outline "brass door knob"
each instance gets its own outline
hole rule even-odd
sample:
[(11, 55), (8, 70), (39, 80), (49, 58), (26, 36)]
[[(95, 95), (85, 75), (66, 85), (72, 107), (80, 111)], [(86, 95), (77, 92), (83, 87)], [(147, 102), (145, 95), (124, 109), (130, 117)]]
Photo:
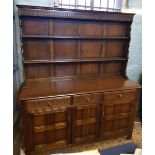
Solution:
[(90, 98), (86, 98), (87, 103), (89, 100), (90, 102)]
[(117, 96), (121, 97), (124, 95), (120, 94)]
[(52, 105), (49, 101), (48, 104), (48, 106), (51, 106)]

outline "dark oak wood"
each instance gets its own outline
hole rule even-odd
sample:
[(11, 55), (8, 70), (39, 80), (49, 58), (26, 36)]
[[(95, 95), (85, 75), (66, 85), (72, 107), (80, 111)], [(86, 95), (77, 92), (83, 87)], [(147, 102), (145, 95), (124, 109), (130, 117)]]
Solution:
[(49, 97), (62, 96), (78, 94), (90, 93), (101, 92), (109, 91), (120, 90), (136, 89), (140, 87), (139, 84), (136, 83), (132, 81), (126, 79), (120, 76), (111, 76), (103, 77), (97, 76), (91, 77), (85, 76), (87, 77), (81, 77), (75, 78), (69, 77), (71, 78), (64, 78), (48, 79), (31, 80), (27, 81), (20, 91), (19, 95), (19, 99), (22, 100), (34, 99), (39, 98), (45, 98)]
[(21, 102), (22, 126), (22, 131), (26, 155), (38, 154), (44, 151), (52, 151), (63, 147), (98, 141), (104, 139), (126, 135), (130, 139), (132, 135), (133, 125), (137, 98), (140, 85), (128, 79), (126, 75), (126, 68), (128, 60), (128, 51), (130, 39), (130, 28), (133, 18), (133, 14), (109, 12), (96, 11), (57, 9), (42, 7), (27, 6), (19, 5), (19, 12), (21, 32), (21, 46), (23, 53), (23, 61), (25, 81), (21, 87), (19, 93), (18, 98)]
[(126, 37), (103, 37), (89, 36), (55, 36), (41, 35), (23, 35), (22, 38), (25, 39), (72, 39), (87, 40), (127, 40), (130, 38)]
[(20, 17), (28, 16), (39, 17), (49, 17), (60, 18), (77, 19), (82, 19), (89, 20), (94, 19), (92, 20), (107, 21), (120, 21), (125, 22), (123, 21), (130, 22), (133, 20), (133, 14), (127, 13), (122, 13), (114, 12), (116, 13), (110, 12), (96, 11), (86, 10), (88, 11), (78, 10), (70, 9), (70, 10), (58, 8), (59, 9), (53, 8), (43, 7), (35, 6), (17, 5), (19, 9), (19, 13)]
[(47, 60), (26, 60), (25, 59), (24, 64), (33, 64), (37, 63), (36, 64), (40, 63), (44, 63), (42, 64), (47, 63), (61, 63), (66, 62), (64, 63), (71, 62), (76, 62), (74, 63), (79, 62), (99, 62), (114, 61), (126, 61), (126, 58), (112, 57), (114, 58), (95, 58), (91, 59), (87, 58), (81, 59), (61, 59)]

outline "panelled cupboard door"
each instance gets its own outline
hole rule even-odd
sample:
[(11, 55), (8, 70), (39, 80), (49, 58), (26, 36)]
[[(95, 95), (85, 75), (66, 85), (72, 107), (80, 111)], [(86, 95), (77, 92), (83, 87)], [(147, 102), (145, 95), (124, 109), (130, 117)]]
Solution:
[(60, 98), (41, 100), (34, 100), (28, 101), (27, 106), (27, 111), (28, 115), (30, 118), (30, 124), (29, 122), (30, 130), (29, 141), (31, 145), (31, 151), (34, 151), (39, 149), (54, 148), (58, 148), (66, 145), (70, 143), (70, 126), (69, 128), (70, 120), (70, 112), (69, 108), (70, 102), (70, 98), (68, 97), (63, 97), (65, 98)]
[(136, 90), (124, 90), (126, 91), (122, 91), (108, 92), (104, 93), (103, 98), (104, 103), (102, 108), (101, 117), (101, 131), (100, 135), (101, 139), (104, 139), (116, 136), (125, 135), (131, 136), (133, 126), (135, 110), (136, 98)]
[(79, 95), (73, 96), (73, 108), (72, 127), (72, 143), (81, 143), (93, 141), (97, 140), (99, 137), (99, 121), (100, 107), (102, 102), (102, 98), (101, 94), (86, 94), (84, 95)]

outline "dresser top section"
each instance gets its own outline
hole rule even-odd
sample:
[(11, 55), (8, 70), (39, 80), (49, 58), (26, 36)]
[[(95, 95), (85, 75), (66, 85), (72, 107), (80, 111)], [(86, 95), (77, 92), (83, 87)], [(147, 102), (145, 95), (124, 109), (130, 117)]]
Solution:
[(62, 18), (73, 19), (78, 19), (85, 20), (85, 19), (89, 20), (110, 21), (117, 21), (132, 22), (134, 14), (129, 13), (111, 12), (99, 11), (85, 10), (71, 9), (55, 8), (45, 7), (35, 6), (21, 5), (17, 5), (17, 6), (19, 9), (19, 15), (20, 17), (24, 16), (45, 17)]
[(71, 10), (55, 8), (24, 6), (19, 5), (19, 15), (21, 19), (21, 33), (22, 43), (25, 80), (24, 87), (21, 87), (19, 94), (19, 100), (26, 100), (43, 98), (59, 96), (80, 94), (119, 90), (139, 88), (139, 85), (131, 81), (126, 79), (126, 66), (128, 58), (128, 50), (130, 38), (130, 28), (133, 18), (133, 14), (113, 12), (75, 10)]
[(87, 77), (75, 78), (69, 79), (71, 78), (62, 79), (58, 79), (54, 80), (50, 79), (43, 80), (41, 79), (37, 81), (33, 80), (26, 83), (25, 86), (23, 86), (19, 94), (19, 99), (22, 100), (36, 99), (43, 98), (59, 96), (68, 95), (88, 93), (102, 92), (107, 91), (119, 90), (130, 89), (140, 88), (140, 85), (132, 81), (126, 79), (120, 76), (111, 76), (109, 77)]

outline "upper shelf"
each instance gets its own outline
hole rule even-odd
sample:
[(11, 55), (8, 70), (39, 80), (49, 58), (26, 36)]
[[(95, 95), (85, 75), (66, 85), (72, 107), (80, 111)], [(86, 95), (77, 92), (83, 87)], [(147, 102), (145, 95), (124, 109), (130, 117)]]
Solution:
[(91, 59), (93, 58), (89, 59), (62, 59), (48, 60), (26, 60), (25, 59), (24, 64), (31, 64), (46, 63), (62, 63), (65, 62), (63, 63), (69, 62), (67, 63), (74, 62), (99, 62), (114, 61), (124, 61), (128, 60), (125, 58), (121, 58), (117, 57), (119, 58), (114, 57), (112, 58), (95, 58)]
[(102, 37), (98, 36), (54, 36), (50, 35), (52, 36), (44, 35), (24, 35), (22, 36), (23, 40), (25, 37), (25, 39), (27, 38), (34, 39), (32, 38), (37, 39), (75, 39), (90, 40), (127, 40), (130, 38), (128, 37), (104, 37), (100, 36)]

